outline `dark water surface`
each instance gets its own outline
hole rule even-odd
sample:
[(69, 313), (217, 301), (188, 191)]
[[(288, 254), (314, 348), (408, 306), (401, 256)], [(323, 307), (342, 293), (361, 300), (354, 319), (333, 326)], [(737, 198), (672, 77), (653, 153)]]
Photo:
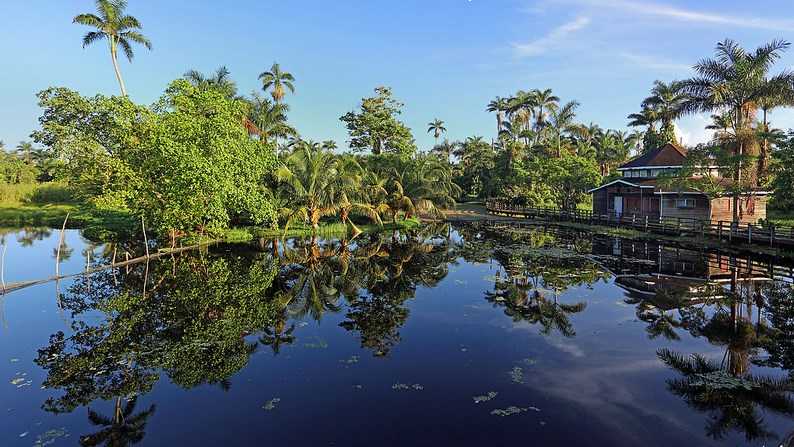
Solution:
[[(400, 235), (363, 235), (352, 241), (264, 241), (249, 245), (223, 245), (19, 290), (0, 297), (0, 445), (353, 445), (604, 445), (615, 446), (780, 445), (794, 429), (794, 302), (790, 264), (764, 257), (735, 256), (551, 229), (462, 225)], [(54, 275), (58, 231), (31, 230), (5, 231), (4, 279), (7, 284)], [(125, 248), (93, 245), (71, 230), (61, 254), (60, 273), (74, 273), (121, 258)]]

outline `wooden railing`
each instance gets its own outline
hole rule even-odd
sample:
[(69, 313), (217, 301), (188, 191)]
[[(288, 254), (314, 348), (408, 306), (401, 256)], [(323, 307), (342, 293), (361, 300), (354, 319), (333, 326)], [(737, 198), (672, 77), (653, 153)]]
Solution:
[(623, 213), (619, 214), (613, 212), (604, 214), (594, 212), (587, 210), (564, 210), (549, 208), (538, 208), (511, 204), (496, 200), (487, 200), (486, 207), (490, 214), (556, 221), (578, 222), (587, 224), (626, 227), (652, 233), (677, 236), (688, 235), (717, 238), (731, 242), (758, 243), (774, 246), (794, 246), (794, 228), (771, 225), (759, 225), (720, 221), (703, 220), (699, 219)]

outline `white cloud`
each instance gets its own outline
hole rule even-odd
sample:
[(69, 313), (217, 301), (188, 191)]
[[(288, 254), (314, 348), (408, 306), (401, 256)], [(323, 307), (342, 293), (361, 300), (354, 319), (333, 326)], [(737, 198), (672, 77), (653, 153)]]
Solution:
[(669, 71), (687, 73), (691, 71), (691, 66), (686, 64), (678, 63), (668, 60), (645, 54), (639, 54), (628, 52), (623, 52), (619, 55), (628, 62), (639, 67), (648, 69)]
[(512, 44), (516, 55), (524, 57), (540, 55), (555, 47), (568, 38), (567, 37), (588, 26), (591, 21), (589, 17), (579, 17), (571, 21), (566, 23), (552, 30), (544, 36), (533, 41), (521, 44)]
[(684, 118), (675, 124), (676, 135), (682, 140), (684, 145), (689, 146), (694, 146), (701, 143), (706, 143), (710, 141), (712, 136), (713, 131), (704, 128), (711, 123), (708, 116), (704, 114), (699, 114), (693, 116)]
[(586, 4), (601, 8), (610, 8), (638, 14), (667, 18), (680, 21), (719, 25), (726, 25), (744, 28), (752, 28), (776, 31), (794, 31), (794, 20), (778, 20), (756, 17), (741, 17), (709, 12), (698, 11), (661, 4), (640, 2), (629, 0), (563, 0), (561, 2)]

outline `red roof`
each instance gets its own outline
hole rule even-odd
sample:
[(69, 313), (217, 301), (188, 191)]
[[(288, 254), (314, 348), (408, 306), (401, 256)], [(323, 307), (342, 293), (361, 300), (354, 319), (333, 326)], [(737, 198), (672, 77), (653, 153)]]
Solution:
[(648, 153), (641, 155), (619, 167), (618, 169), (636, 168), (643, 167), (659, 167), (664, 166), (668, 167), (673, 166), (678, 167), (683, 166), (687, 151), (685, 149), (673, 144), (669, 143), (668, 144), (648, 152)]

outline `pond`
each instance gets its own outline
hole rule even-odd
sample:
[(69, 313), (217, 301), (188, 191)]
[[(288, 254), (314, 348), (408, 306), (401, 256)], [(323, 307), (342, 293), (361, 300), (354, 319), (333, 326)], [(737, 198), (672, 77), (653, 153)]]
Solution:
[(352, 240), (297, 240), (215, 245), (109, 269), (114, 258), (122, 262), (132, 247), (91, 244), (76, 231), (67, 231), (59, 251), (59, 230), (25, 229), (3, 231), (5, 285), (54, 276), (57, 255), (61, 274), (91, 273), (16, 289), (0, 297), (0, 445), (290, 445), (504, 445), (529, 442), (534, 445), (781, 445), (794, 429), (794, 299), (791, 264), (757, 255), (736, 255), (552, 228), (496, 226), (483, 223), (433, 227), (404, 234), (362, 235)]

